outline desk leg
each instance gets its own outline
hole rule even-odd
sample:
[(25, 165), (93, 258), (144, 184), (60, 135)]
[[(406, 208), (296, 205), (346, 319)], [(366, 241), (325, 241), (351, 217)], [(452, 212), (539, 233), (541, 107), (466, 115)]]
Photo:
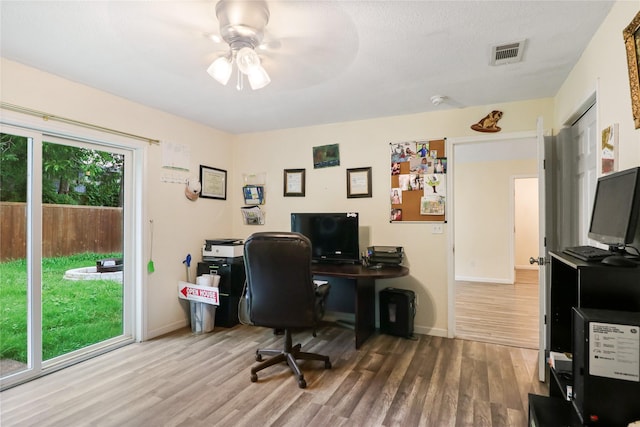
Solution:
[(371, 278), (358, 278), (356, 281), (356, 295), (355, 322), (356, 350), (375, 332), (375, 280)]

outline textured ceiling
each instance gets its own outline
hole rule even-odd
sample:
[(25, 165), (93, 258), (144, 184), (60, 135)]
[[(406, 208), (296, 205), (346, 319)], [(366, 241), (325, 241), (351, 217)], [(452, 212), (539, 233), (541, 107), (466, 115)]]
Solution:
[[(613, 4), (609, 1), (275, 1), (267, 1), (271, 14), (265, 38), (267, 49), (259, 52), (272, 83), (264, 89), (236, 91), (234, 81), (223, 87), (205, 72), (209, 64), (226, 50), (226, 45), (212, 41), (207, 35), (219, 33), (214, 1), (1, 1), (1, 56), (230, 133), (244, 133), (499, 103), (554, 96)], [(516, 64), (490, 66), (491, 46), (526, 39), (523, 61)], [(434, 95), (446, 95), (449, 101), (435, 107), (429, 99)]]

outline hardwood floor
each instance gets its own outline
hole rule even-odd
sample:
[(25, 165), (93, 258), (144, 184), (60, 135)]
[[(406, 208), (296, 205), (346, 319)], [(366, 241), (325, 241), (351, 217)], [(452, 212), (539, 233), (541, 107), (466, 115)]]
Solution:
[(294, 342), (302, 342), (303, 350), (328, 354), (334, 367), (326, 371), (322, 362), (301, 362), (308, 386), (301, 390), (286, 365), (277, 365), (259, 373), (258, 383), (251, 383), (249, 369), (254, 363), (255, 348), (280, 347), (282, 337), (267, 329), (240, 325), (230, 329), (217, 328), (210, 334), (194, 335), (187, 329), (146, 342), (133, 344), (0, 393), (0, 426), (11, 426), (298, 426), (525, 426), (527, 419), (527, 396), (528, 392), (548, 394), (546, 386), (537, 380), (537, 351), (478, 342), (419, 335), (413, 340), (384, 335), (374, 335), (358, 351), (354, 347), (353, 331), (327, 323), (314, 338), (308, 331), (294, 335)]
[(460, 338), (526, 348), (537, 349), (539, 345), (539, 320), (538, 270), (516, 270), (515, 285), (456, 281), (456, 336)]

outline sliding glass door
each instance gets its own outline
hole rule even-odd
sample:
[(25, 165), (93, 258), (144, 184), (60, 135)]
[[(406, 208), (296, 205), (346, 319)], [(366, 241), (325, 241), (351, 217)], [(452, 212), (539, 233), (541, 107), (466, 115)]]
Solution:
[(32, 342), (29, 338), (30, 317), (34, 314), (30, 309), (30, 301), (33, 297), (29, 283), (30, 264), (27, 256), (28, 246), (28, 224), (27, 219), (32, 211), (31, 199), (28, 185), (30, 173), (29, 166), (35, 135), (27, 133), (18, 134), (0, 133), (0, 308), (0, 373), (3, 377), (10, 376), (28, 369), (34, 363), (30, 355)]
[[(5, 127), (2, 131), (2, 168), (1, 175), (2, 243), (0, 255), (0, 306), (12, 308), (0, 312), (0, 351), (2, 388), (18, 383), (87, 358), (133, 340), (133, 271), (135, 267), (131, 241), (127, 243), (125, 229), (134, 227), (131, 203), (132, 152), (124, 148), (87, 140), (74, 139)], [(10, 230), (11, 239), (7, 240), (6, 230)]]

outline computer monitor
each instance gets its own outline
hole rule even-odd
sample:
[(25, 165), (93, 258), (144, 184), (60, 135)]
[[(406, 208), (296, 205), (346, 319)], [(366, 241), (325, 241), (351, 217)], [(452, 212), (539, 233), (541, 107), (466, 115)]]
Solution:
[(640, 217), (640, 166), (601, 177), (598, 179), (594, 201), (588, 237), (603, 244), (607, 245), (613, 250), (629, 245), (633, 242)]
[(311, 241), (312, 249), (312, 260), (316, 262), (351, 263), (356, 263), (360, 261), (359, 242), (359, 218), (358, 213), (343, 213), (291, 213), (291, 231), (301, 233)]

